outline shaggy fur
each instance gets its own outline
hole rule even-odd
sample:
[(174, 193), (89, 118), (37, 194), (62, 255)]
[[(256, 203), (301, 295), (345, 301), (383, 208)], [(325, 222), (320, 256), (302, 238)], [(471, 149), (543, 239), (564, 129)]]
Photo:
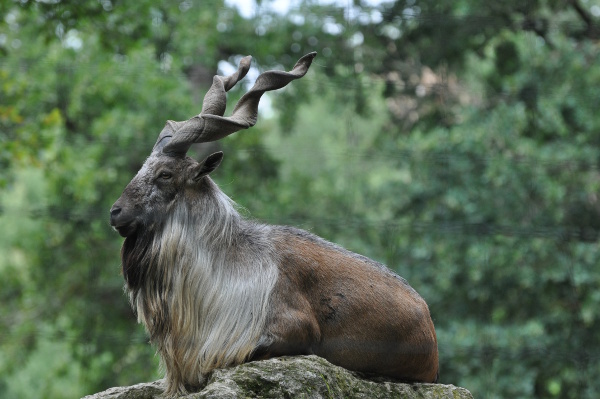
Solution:
[(204, 376), (214, 369), (241, 363), (251, 356), (264, 330), (269, 295), (277, 278), (277, 269), (273, 261), (273, 247), (266, 239), (269, 228), (242, 219), (227, 196), (217, 189), (209, 178), (205, 178), (208, 190), (194, 203), (179, 201), (173, 205), (172, 210), (154, 234), (142, 233), (126, 238), (122, 253), (123, 268), (131, 303), (137, 313), (139, 322), (144, 324), (161, 357), (162, 369), (166, 372), (167, 394), (182, 393), (203, 383)]

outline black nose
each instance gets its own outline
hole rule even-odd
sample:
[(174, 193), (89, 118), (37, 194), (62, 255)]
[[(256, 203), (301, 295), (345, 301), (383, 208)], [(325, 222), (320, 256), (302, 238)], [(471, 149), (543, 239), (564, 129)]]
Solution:
[(117, 216), (121, 213), (122, 209), (120, 206), (113, 205), (111, 209), (110, 210), (110, 217), (111, 225), (115, 225), (115, 220)]
[(110, 211), (110, 213), (111, 217), (115, 217), (121, 212), (122, 208), (118, 206), (114, 205), (113, 206)]

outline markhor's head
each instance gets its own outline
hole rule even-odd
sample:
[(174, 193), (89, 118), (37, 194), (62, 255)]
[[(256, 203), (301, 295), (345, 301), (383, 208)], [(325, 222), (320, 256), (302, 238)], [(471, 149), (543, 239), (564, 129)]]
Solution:
[(111, 226), (123, 237), (131, 235), (141, 228), (151, 231), (156, 224), (169, 213), (176, 201), (187, 198), (194, 198), (194, 192), (200, 191), (206, 186), (205, 177), (218, 167), (223, 157), (223, 153), (219, 152), (212, 154), (202, 161), (198, 162), (186, 156), (171, 156), (155, 151), (146, 161), (138, 173), (127, 186), (121, 196), (112, 207), (110, 213)]
[(223, 117), (226, 106), (226, 93), (249, 71), (251, 56), (244, 57), (240, 62), (239, 68), (234, 74), (227, 77), (215, 76), (211, 87), (205, 96), (200, 114), (182, 122), (168, 121), (159, 136), (151, 154), (137, 174), (127, 186), (119, 199), (115, 202), (110, 211), (110, 224), (123, 237), (131, 236), (141, 229), (152, 231), (154, 227), (170, 213), (176, 201), (196, 197), (193, 195), (207, 186), (207, 176), (218, 167), (223, 157), (223, 153), (219, 152), (210, 155), (200, 163), (185, 155), (192, 144), (218, 140), (237, 131), (251, 127), (256, 123), (260, 98), (264, 92), (282, 88), (292, 81), (305, 75), (317, 53), (313, 52), (302, 57), (290, 72), (278, 71), (268, 71), (260, 75), (252, 89), (240, 99), (230, 117)]

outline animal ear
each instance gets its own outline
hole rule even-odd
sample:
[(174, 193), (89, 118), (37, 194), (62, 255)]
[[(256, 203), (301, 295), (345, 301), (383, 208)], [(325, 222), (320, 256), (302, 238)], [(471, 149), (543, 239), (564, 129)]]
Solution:
[(205, 159), (196, 165), (193, 169), (192, 176), (193, 180), (198, 181), (203, 177), (213, 172), (220, 164), (223, 158), (223, 152), (217, 152), (210, 155)]

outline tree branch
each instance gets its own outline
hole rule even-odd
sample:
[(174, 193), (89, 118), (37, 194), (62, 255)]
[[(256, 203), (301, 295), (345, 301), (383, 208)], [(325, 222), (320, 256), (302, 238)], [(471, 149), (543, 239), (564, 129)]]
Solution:
[(591, 15), (585, 10), (578, 0), (569, 0), (570, 5), (574, 8), (575, 11), (583, 21), (587, 28), (585, 33), (587, 37), (594, 39), (599, 36), (599, 30), (595, 24), (593, 19)]

